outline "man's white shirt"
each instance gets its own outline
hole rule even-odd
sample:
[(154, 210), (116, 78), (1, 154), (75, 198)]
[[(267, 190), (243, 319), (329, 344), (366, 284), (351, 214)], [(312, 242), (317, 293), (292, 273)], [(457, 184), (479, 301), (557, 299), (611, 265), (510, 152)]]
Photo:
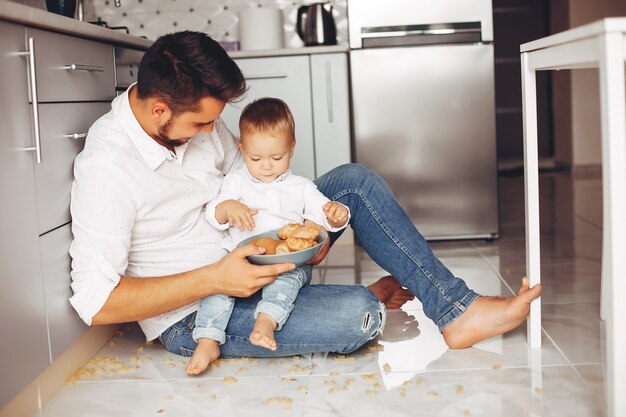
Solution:
[[(221, 244), (225, 234), (204, 220), (204, 211), (207, 203), (218, 195), (224, 175), (243, 165), (237, 146), (237, 141), (221, 120), (217, 120), (212, 133), (200, 133), (187, 143), (176, 148), (174, 153), (155, 142), (140, 126), (131, 109), (128, 94), (130, 89), (112, 101), (112, 110), (97, 121), (89, 131), (84, 150), (76, 158), (71, 196), (72, 230), (74, 237), (70, 250), (72, 258), (72, 287), (74, 294), (69, 301), (87, 324), (91, 324), (92, 318), (102, 307), (122, 276), (135, 277), (154, 277), (170, 275), (195, 269), (215, 262), (227, 253)], [(168, 313), (138, 322), (149, 340), (158, 337), (164, 330), (197, 309), (197, 302)]]

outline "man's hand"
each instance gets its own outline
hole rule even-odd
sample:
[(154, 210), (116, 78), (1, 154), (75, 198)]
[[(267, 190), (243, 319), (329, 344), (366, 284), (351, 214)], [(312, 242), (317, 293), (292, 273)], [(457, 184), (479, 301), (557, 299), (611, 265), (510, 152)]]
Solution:
[(340, 227), (345, 225), (348, 219), (348, 209), (343, 205), (339, 203), (334, 201), (330, 201), (323, 206), (323, 210), (326, 216), (329, 223), (333, 228)]
[(243, 231), (245, 227), (249, 231), (253, 230), (255, 226), (253, 216), (258, 213), (258, 209), (253, 209), (238, 201), (234, 200), (227, 200), (217, 205), (216, 210), (216, 218), (221, 225), (228, 222), (230, 226), (237, 226), (240, 231)]
[(230, 253), (209, 267), (215, 268), (212, 277), (214, 289), (214, 293), (220, 293), (236, 297), (248, 297), (256, 292), (264, 286), (274, 281), (279, 274), (293, 270), (296, 266), (293, 264), (284, 264), (266, 265), (262, 266), (250, 264), (246, 258), (247, 256), (265, 253), (265, 249), (259, 247), (253, 244), (249, 244), (244, 246), (236, 248)]

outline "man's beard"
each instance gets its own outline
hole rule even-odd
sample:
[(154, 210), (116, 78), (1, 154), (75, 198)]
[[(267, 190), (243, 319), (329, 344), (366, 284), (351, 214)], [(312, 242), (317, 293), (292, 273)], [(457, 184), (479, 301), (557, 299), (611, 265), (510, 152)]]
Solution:
[(169, 136), (172, 125), (173, 125), (174, 117), (173, 114), (169, 119), (163, 126), (159, 128), (157, 134), (160, 140), (166, 144), (173, 146), (179, 146), (187, 142), (191, 138), (183, 138), (173, 139)]

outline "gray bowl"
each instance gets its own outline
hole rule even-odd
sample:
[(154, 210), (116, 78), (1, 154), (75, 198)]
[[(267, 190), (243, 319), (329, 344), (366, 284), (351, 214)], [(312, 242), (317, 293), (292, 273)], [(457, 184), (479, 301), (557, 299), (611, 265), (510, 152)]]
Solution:
[[(258, 265), (266, 265), (286, 263), (293, 263), (297, 266), (302, 266), (315, 257), (320, 251), (323, 245), (328, 238), (328, 234), (324, 231), (320, 231), (316, 246), (299, 251), (284, 254), (262, 255), (252, 255), (247, 257), (250, 263)], [(243, 246), (258, 238), (267, 237), (278, 239), (277, 235), (278, 229), (259, 234), (246, 239), (239, 243), (238, 246)]]

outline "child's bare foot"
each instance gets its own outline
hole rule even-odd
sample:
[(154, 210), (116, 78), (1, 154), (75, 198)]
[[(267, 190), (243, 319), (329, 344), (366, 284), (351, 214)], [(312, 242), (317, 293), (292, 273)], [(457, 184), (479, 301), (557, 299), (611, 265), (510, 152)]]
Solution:
[(510, 331), (523, 323), (528, 315), (531, 301), (539, 297), (542, 291), (541, 284), (537, 284), (533, 288), (529, 288), (529, 279), (524, 277), (520, 288), (516, 296), (508, 298), (496, 297), (480, 297), (473, 302), (464, 313), (441, 331), (448, 346), (455, 349), (466, 348), (482, 340)]
[(197, 375), (205, 371), (211, 362), (212, 362), (219, 358), (220, 353), (219, 346), (219, 342), (210, 339), (200, 338), (198, 344), (194, 352), (187, 365), (186, 370), (187, 374), (192, 375)]
[(392, 276), (386, 276), (381, 278), (374, 283), (368, 286), (368, 289), (385, 305), (387, 309), (397, 309), (399, 308), (408, 301), (414, 299), (413, 293), (403, 288), (399, 282)]
[(269, 316), (261, 312), (258, 316), (249, 338), (252, 344), (271, 350), (276, 350), (277, 347), (274, 336), (274, 330), (277, 325), (276, 321)]

